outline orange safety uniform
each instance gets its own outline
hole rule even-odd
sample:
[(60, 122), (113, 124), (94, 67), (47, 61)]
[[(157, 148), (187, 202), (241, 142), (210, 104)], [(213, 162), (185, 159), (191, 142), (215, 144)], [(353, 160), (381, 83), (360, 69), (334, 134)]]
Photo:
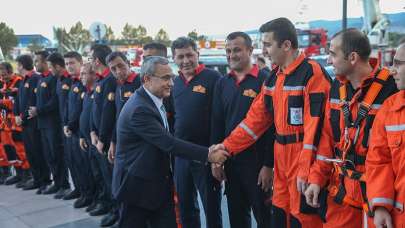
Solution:
[(313, 183), (323, 187), (326, 193), (321, 204), (324, 209), (326, 220), (324, 227), (351, 227), (356, 228), (361, 227), (366, 224), (368, 209), (366, 193), (365, 194), (366, 187), (363, 174), (365, 170), (365, 159), (368, 151), (369, 133), (372, 126), (375, 115), (385, 99), (397, 91), (394, 81), (388, 69), (379, 70), (378, 66), (378, 62), (373, 59), (369, 61), (373, 68), (372, 72), (363, 80), (360, 87), (356, 90), (352, 87), (350, 83), (344, 76), (340, 76), (333, 82), (330, 94), (330, 99), (326, 106), (324, 126), (321, 137), (316, 160), (311, 168), (309, 179), (309, 183)]
[(367, 194), (370, 204), (373, 210), (376, 206), (384, 207), (389, 211), (392, 217), (394, 227), (405, 227), (405, 215), (404, 211), (405, 197), (405, 90), (401, 91), (392, 96), (385, 101), (375, 119), (371, 135), (370, 147), (367, 155), (366, 164), (366, 174)]
[(0, 127), (1, 149), (6, 155), (8, 164), (17, 167), (24, 169), (29, 169), (29, 164), (27, 160), (24, 146), (22, 140), (22, 128), (16, 125), (15, 118), (13, 111), (14, 101), (17, 95), (19, 83), (21, 82), (22, 78), (16, 75), (8, 82), (4, 81), (1, 89), (0, 90), (0, 114), (1, 118)]
[[(302, 52), (285, 70), (274, 69), (262, 88), (261, 92), (255, 99), (248, 112), (246, 117), (223, 142), (227, 150), (234, 155), (244, 150), (254, 143), (273, 123), (276, 130), (274, 150), (274, 168), (273, 195), (272, 202), (274, 206), (288, 214), (292, 214), (291, 226), (300, 223), (302, 227), (321, 227), (321, 219), (315, 215), (301, 213), (300, 207), (303, 197), (298, 191), (296, 186), (297, 176), (305, 180), (309, 174), (310, 167), (315, 157), (318, 145), (325, 105), (330, 87), (330, 78), (325, 74), (323, 69), (317, 62), (307, 59)], [(285, 224), (275, 224), (281, 226)]]

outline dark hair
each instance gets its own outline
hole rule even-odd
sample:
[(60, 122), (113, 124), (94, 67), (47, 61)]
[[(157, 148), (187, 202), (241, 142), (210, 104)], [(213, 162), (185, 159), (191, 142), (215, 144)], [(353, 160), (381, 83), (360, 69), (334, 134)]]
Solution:
[(278, 18), (270, 21), (262, 25), (259, 30), (262, 33), (268, 33), (273, 32), (273, 36), (274, 40), (278, 42), (278, 47), (281, 47), (282, 43), (287, 40), (289, 40), (293, 49), (297, 49), (298, 47), (298, 42), (297, 33), (295, 28), (293, 24), (289, 19), (285, 18), (281, 17), (283, 18)]
[(186, 37), (180, 37), (178, 38), (172, 42), (171, 49), (173, 57), (176, 49), (181, 49), (191, 47), (195, 51), (197, 51), (197, 46), (194, 40), (190, 38)]
[(13, 69), (12, 65), (8, 62), (2, 62), (1, 64), (0, 62), (0, 66), (2, 66), (7, 72), (9, 74), (13, 73)]
[(166, 57), (167, 57), (167, 48), (164, 44), (156, 42), (151, 42), (149, 43), (148, 43), (143, 46), (143, 50), (154, 49), (158, 50), (159, 54), (159, 56)]
[(33, 54), (41, 56), (41, 58), (45, 61), (49, 55), (50, 55), (48, 51), (44, 50), (40, 51), (38, 51)]
[(29, 71), (34, 69), (33, 64), (33, 60), (31, 56), (29, 55), (21, 55), (17, 57), (16, 61), (20, 64), (21, 64), (24, 69)]
[(126, 56), (126, 55), (121, 52), (117, 51), (110, 53), (106, 58), (106, 62), (107, 64), (111, 62), (115, 59), (119, 57), (120, 58), (125, 62), (129, 64), (129, 62)]
[(51, 63), (53, 66), (58, 65), (64, 68), (65, 66), (65, 62), (63, 56), (59, 53), (54, 53), (50, 54), (47, 58), (47, 61)]
[(236, 31), (238, 32), (233, 32), (228, 35), (226, 39), (228, 41), (233, 40), (239, 37), (243, 38), (244, 40), (245, 45), (250, 48), (251, 46), (252, 48), (252, 40), (248, 34), (244, 32)]
[(350, 53), (354, 52), (358, 54), (362, 60), (366, 61), (368, 60), (371, 53), (371, 46), (368, 37), (363, 33), (359, 30), (354, 28), (349, 28), (339, 32), (334, 35), (333, 35), (332, 39), (339, 38), (340, 38), (341, 42), (341, 48), (343, 53), (346, 59), (349, 55), (350, 55)]
[(75, 58), (77, 61), (82, 62), (82, 57), (78, 52), (74, 51), (69, 51), (71, 52), (67, 52), (64, 56), (64, 58)]
[(91, 46), (91, 50), (93, 51), (93, 56), (92, 56), (95, 60), (96, 58), (105, 66), (107, 66), (106, 62), (106, 58), (112, 51), (110, 47), (106, 45), (102, 44), (93, 44), (95, 45)]

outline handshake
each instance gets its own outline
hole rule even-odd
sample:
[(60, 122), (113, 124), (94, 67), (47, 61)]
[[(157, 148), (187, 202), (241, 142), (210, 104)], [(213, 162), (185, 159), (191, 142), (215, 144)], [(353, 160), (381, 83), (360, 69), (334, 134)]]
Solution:
[(219, 165), (221, 165), (227, 160), (230, 155), (226, 150), (225, 146), (222, 144), (217, 144), (209, 147), (208, 160), (211, 163), (215, 163)]

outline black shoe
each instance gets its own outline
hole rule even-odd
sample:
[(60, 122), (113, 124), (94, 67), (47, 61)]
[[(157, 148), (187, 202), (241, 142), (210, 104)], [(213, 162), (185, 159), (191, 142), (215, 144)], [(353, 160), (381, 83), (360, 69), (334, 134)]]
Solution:
[(49, 186), (48, 185), (47, 189), (46, 189), (41, 193), (45, 195), (53, 194), (57, 193), (59, 190), (59, 188), (53, 184)]
[(59, 189), (59, 191), (54, 195), (54, 199), (62, 199), (66, 194), (70, 193), (71, 189), (70, 191), (70, 188), (63, 188)]
[(34, 181), (28, 180), (29, 181), (25, 182), (25, 184), (22, 189), (27, 191), (28, 190), (33, 190), (38, 188), (41, 186), (38, 184), (34, 183)]
[(21, 188), (25, 187), (26, 183), (27, 183), (26, 180), (21, 179), (18, 183), (16, 183), (15, 187), (17, 188)]
[(109, 213), (103, 217), (100, 223), (101, 228), (102, 227), (106, 227), (114, 225), (118, 220), (119, 217), (117, 213), (111, 212)]
[(97, 216), (107, 214), (110, 210), (111, 208), (106, 206), (103, 204), (97, 204), (97, 206), (91, 211), (89, 213), (90, 216)]
[(78, 199), (74, 202), (73, 207), (76, 208), (83, 208), (89, 206), (92, 202), (93, 201), (89, 198), (85, 197), (82, 197)]
[(95, 209), (97, 205), (97, 201), (95, 200), (93, 200), (91, 204), (87, 207), (85, 211), (88, 212), (89, 212)]
[(7, 185), (12, 185), (18, 183), (21, 179), (21, 177), (17, 176), (11, 176), (6, 179), (4, 184)]
[(37, 195), (39, 195), (43, 193), (47, 188), (47, 185), (44, 185), (40, 186), (36, 192)]
[(3, 185), (5, 181), (6, 178), (8, 178), (4, 176), (0, 176), (0, 185)]
[(75, 189), (71, 191), (63, 197), (63, 200), (69, 200), (76, 199), (80, 197), (80, 193), (79, 190)]

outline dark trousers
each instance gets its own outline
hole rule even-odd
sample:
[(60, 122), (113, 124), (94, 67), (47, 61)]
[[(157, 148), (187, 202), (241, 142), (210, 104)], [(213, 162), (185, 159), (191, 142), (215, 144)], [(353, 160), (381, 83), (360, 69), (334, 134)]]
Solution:
[[(94, 152), (99, 168), (100, 168), (103, 184), (105, 191), (105, 196), (108, 202), (107, 202), (110, 207), (111, 205), (112, 210), (116, 213), (118, 213), (118, 206), (117, 202), (113, 199), (112, 194), (112, 172), (113, 168), (112, 164), (110, 164), (107, 158), (106, 153), (102, 154), (98, 152), (96, 147), (91, 147), (91, 149), (95, 151)], [(107, 151), (109, 145), (106, 145)]]
[(206, 203), (207, 201), (206, 212), (207, 228), (222, 228), (223, 226), (222, 215), (221, 207), (222, 195), (222, 184), (215, 179), (212, 174), (211, 169), (209, 166), (207, 177), (207, 186), (206, 184), (207, 193), (206, 198), (207, 196)]
[[(216, 210), (213, 211), (207, 210), (207, 192), (212, 186), (212, 182), (207, 182), (208, 180), (207, 176), (210, 172), (210, 168), (204, 164), (199, 163), (176, 157), (175, 161), (174, 176), (176, 190), (179, 201), (180, 215), (182, 226), (184, 228), (197, 228), (201, 227), (200, 214), (200, 210), (197, 197), (197, 190), (200, 195), (207, 221), (207, 228), (213, 228), (222, 227), (222, 224), (220, 211)], [(210, 194), (210, 200), (219, 200), (216, 198), (212, 198), (213, 194)]]
[(73, 182), (74, 188), (80, 191), (79, 175), (78, 171), (74, 167), (73, 155), (72, 153), (73, 147), (71, 137), (66, 137), (64, 134), (63, 136), (63, 141), (64, 155), (64, 159), (66, 166), (69, 171)]
[(160, 208), (156, 210), (149, 210), (138, 207), (133, 205), (122, 203), (120, 207), (120, 218), (118, 223), (120, 228), (177, 228), (175, 211), (173, 199), (170, 199), (170, 201), (166, 203)]
[(37, 129), (36, 122), (32, 122), (34, 123), (29, 123), (23, 127), (23, 139), (24, 145), (26, 152), (27, 158), (30, 164), (30, 168), (33, 178), (35, 184), (41, 185), (46, 185), (50, 183), (50, 171), (42, 149), (41, 136), (40, 131)]
[(90, 198), (93, 197), (94, 191), (94, 183), (93, 179), (91, 175), (91, 169), (90, 165), (89, 158), (85, 151), (82, 151), (79, 145), (79, 138), (77, 134), (73, 133), (71, 137), (67, 138), (67, 142), (70, 146), (70, 151), (72, 165), (72, 169), (76, 174), (78, 187), (82, 195), (82, 196)]
[(60, 128), (54, 127), (56, 128), (51, 128), (41, 129), (41, 136), (44, 154), (51, 171), (54, 181), (56, 187), (66, 189), (70, 187), (68, 180), (68, 172), (65, 163), (64, 158), (64, 154), (62, 133)]
[(271, 226), (270, 215), (271, 217), (271, 207), (265, 205), (265, 194), (257, 184), (257, 181), (259, 170), (255, 165), (227, 163), (225, 166), (225, 171), (227, 179), (226, 183), (225, 192), (228, 204), (228, 211), (231, 228), (251, 228), (251, 210), (252, 210), (257, 223), (257, 228), (267, 228)]
[(107, 204), (109, 203), (110, 199), (110, 198), (106, 190), (101, 172), (101, 169), (99, 165), (98, 159), (97, 157), (101, 155), (98, 153), (96, 148), (92, 145), (91, 144), (90, 139), (86, 139), (86, 144), (89, 146), (86, 151), (88, 156), (89, 163), (92, 177), (94, 186), (95, 188), (94, 200), (95, 200), (100, 203)]

